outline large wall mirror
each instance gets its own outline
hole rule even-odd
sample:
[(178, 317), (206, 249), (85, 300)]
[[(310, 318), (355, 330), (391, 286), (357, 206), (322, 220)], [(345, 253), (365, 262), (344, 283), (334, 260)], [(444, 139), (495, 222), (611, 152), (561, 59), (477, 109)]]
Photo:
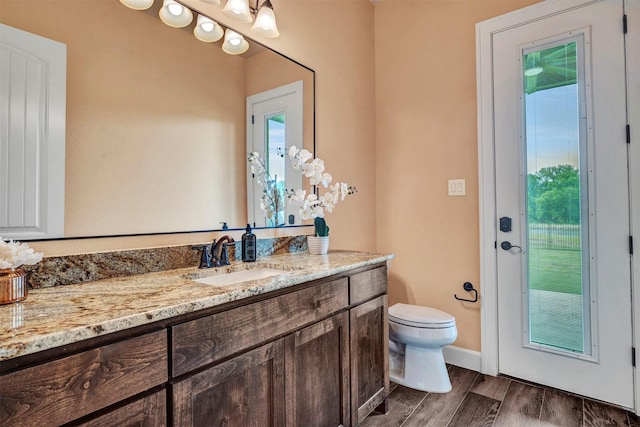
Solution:
[(239, 57), (222, 52), (221, 42), (203, 43), (192, 35), (194, 23), (183, 29), (168, 28), (158, 17), (161, 0), (147, 11), (135, 11), (125, 7), (117, 0), (0, 0), (0, 23), (67, 44), (67, 90), (65, 191), (65, 238), (220, 230), (225, 222), (229, 228), (243, 228), (248, 221), (247, 176), (247, 98), (301, 81), (303, 93), (302, 131), (298, 140), (290, 143), (314, 150), (314, 71), (250, 40), (251, 49)]

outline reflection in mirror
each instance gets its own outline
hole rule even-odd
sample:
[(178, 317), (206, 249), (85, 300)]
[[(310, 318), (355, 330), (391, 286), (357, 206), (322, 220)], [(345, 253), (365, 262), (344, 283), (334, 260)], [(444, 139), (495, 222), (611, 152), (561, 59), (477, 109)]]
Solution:
[(286, 225), (301, 225), (301, 219), (295, 207), (288, 203), (285, 191), (302, 188), (302, 176), (300, 171), (294, 169), (288, 159), (287, 154), (291, 146), (299, 146), (303, 138), (303, 80), (260, 93), (247, 98), (247, 153), (258, 153), (247, 176), (248, 211), (249, 222), (256, 226), (280, 227)]
[(145, 11), (127, 9), (118, 0), (67, 0), (63, 2), (44, 0), (2, 0), (2, 23), (67, 44), (67, 98), (65, 196), (65, 237), (143, 234), (220, 229), (224, 221), (231, 228), (244, 228), (247, 222), (246, 97), (303, 80), (303, 145), (313, 151), (314, 72), (250, 40), (251, 49), (241, 57), (222, 53), (221, 42), (203, 43), (193, 36), (194, 23), (182, 29), (169, 28), (160, 21), (158, 13), (162, 1), (155, 0), (153, 7)]

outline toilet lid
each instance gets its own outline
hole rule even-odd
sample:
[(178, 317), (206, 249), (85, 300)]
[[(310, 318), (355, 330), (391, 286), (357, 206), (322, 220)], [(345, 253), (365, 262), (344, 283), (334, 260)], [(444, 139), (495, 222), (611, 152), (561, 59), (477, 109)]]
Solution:
[(392, 321), (409, 326), (423, 327), (444, 328), (455, 326), (455, 318), (451, 315), (445, 312), (433, 308), (407, 304), (398, 303), (388, 308), (389, 317)]

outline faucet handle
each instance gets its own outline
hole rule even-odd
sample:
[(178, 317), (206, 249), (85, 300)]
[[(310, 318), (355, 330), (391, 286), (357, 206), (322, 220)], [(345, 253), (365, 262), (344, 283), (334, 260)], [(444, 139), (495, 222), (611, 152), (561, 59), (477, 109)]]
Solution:
[(230, 262), (228, 256), (228, 246), (235, 246), (235, 242), (230, 242), (228, 243), (223, 243), (220, 256), (219, 263), (221, 265), (230, 265)]
[(191, 249), (196, 250), (200, 250), (201, 252), (200, 264), (198, 268), (202, 269), (205, 268), (212, 268), (212, 256), (210, 250), (210, 245), (198, 245), (196, 246), (192, 246)]

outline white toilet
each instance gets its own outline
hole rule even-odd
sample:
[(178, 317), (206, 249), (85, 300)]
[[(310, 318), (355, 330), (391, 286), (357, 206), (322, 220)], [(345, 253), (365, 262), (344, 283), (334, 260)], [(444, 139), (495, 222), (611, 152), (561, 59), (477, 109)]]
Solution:
[(458, 336), (454, 316), (434, 308), (398, 303), (388, 308), (389, 320), (389, 368), (391, 381), (414, 389), (431, 392), (442, 393), (451, 391), (451, 384), (442, 353), (443, 346), (452, 344)]

